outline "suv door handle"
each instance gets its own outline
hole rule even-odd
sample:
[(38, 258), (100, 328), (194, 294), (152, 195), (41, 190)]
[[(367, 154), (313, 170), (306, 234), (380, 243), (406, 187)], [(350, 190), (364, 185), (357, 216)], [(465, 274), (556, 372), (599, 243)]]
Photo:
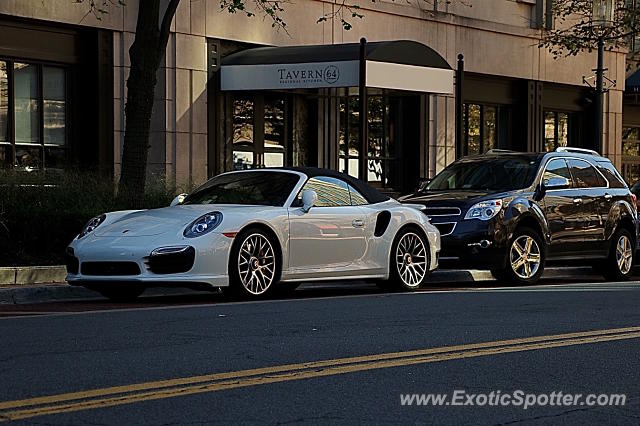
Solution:
[(352, 226), (358, 228), (363, 227), (364, 225), (364, 221), (360, 219), (356, 219), (352, 221)]
[(573, 203), (576, 204), (580, 204), (584, 201), (580, 198), (575, 198), (574, 200), (573, 198)]
[(612, 195), (610, 194), (605, 194), (605, 197), (604, 195), (605, 200), (610, 201), (612, 200)]

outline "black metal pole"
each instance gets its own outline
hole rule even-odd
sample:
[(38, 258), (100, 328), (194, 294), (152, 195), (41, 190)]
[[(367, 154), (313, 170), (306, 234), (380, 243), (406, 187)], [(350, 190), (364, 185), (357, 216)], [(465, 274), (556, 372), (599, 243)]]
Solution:
[(463, 93), (464, 71), (464, 58), (463, 54), (458, 54), (458, 60), (456, 74), (455, 107), (456, 105), (455, 114), (455, 121), (456, 125), (455, 130), (455, 153), (456, 159), (460, 158), (464, 155), (463, 148), (464, 122), (463, 124), (464, 106)]
[(368, 113), (366, 87), (366, 40), (363, 36), (360, 40), (359, 71), (359, 151), (359, 178), (364, 181), (367, 181), (367, 154), (368, 150), (367, 143), (367, 132), (368, 128), (367, 123)]
[(596, 109), (595, 116), (596, 124), (596, 151), (602, 154), (603, 148), (603, 75), (604, 71), (603, 66), (604, 41), (602, 34), (598, 39), (598, 51), (596, 77)]

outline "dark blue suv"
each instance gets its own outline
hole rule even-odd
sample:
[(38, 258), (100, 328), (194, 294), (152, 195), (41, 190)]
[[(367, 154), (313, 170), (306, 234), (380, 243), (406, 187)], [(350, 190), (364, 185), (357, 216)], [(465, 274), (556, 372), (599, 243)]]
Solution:
[(441, 265), (491, 270), (497, 279), (523, 284), (536, 282), (540, 278), (546, 263), (595, 265), (608, 279), (619, 280), (628, 278), (631, 274), (637, 240), (638, 218), (634, 196), (610, 161), (594, 152), (576, 148), (559, 148), (556, 152), (542, 153), (523, 153), (495, 150), (482, 155), (466, 157), (453, 163), (415, 193), (401, 198), (400, 202), (424, 205), (424, 212), (441, 232)]

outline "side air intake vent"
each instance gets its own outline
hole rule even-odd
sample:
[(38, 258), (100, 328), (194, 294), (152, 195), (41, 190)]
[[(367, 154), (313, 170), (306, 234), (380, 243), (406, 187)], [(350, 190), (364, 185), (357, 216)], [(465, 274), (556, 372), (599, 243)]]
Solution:
[(378, 237), (382, 236), (385, 232), (390, 222), (391, 216), (390, 211), (383, 211), (378, 214), (375, 227), (374, 236)]

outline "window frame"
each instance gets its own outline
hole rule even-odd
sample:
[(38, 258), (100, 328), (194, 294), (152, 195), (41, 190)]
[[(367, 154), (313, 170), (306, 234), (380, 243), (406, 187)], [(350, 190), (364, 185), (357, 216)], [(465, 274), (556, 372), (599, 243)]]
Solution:
[(574, 157), (570, 156), (564, 156), (560, 157), (552, 157), (547, 160), (541, 168), (541, 172), (534, 182), (537, 182), (536, 186), (542, 183), (542, 182), (548, 166), (550, 162), (557, 159), (564, 159), (571, 174), (571, 169), (568, 163), (568, 159), (573, 159), (577, 160), (584, 161), (591, 165), (597, 172), (603, 178), (607, 185), (606, 187), (593, 187), (583, 188), (577, 187), (576, 188), (572, 173), (571, 183), (571, 187), (564, 189), (555, 189), (549, 190), (546, 192), (555, 191), (573, 190), (580, 189), (586, 189), (590, 188), (595, 189), (603, 188), (606, 189), (610, 188), (610, 184), (608, 179), (604, 176), (592, 162), (583, 158)]
[[(42, 61), (25, 60), (17, 58), (0, 57), (0, 62), (6, 63), (8, 89), (7, 132), (9, 141), (0, 141), (0, 146), (9, 148), (10, 154), (0, 166), (13, 169), (29, 171), (16, 164), (16, 157), (17, 147), (25, 147), (38, 148), (40, 166), (34, 171), (61, 170), (60, 168), (48, 168), (46, 162), (46, 148), (52, 148), (64, 150), (64, 169), (68, 166), (71, 156), (71, 138), (70, 125), (71, 121), (70, 94), (70, 66), (66, 64)], [(35, 66), (37, 71), (38, 97), (37, 101), (39, 122), (38, 129), (38, 143), (16, 143), (15, 90), (15, 64), (25, 64)], [(44, 67), (63, 69), (64, 75), (65, 132), (64, 145), (45, 143), (44, 72)]]
[[(491, 103), (483, 103), (470, 101), (463, 104), (463, 156), (485, 154), (488, 150), (484, 150), (485, 140), (485, 108), (494, 108), (494, 129), (493, 148), (490, 149), (499, 149), (499, 139), (500, 141), (499, 131), (501, 123), (500, 114), (501, 108), (509, 107), (508, 105), (504, 105)], [(479, 106), (479, 153), (469, 153), (469, 106)]]

